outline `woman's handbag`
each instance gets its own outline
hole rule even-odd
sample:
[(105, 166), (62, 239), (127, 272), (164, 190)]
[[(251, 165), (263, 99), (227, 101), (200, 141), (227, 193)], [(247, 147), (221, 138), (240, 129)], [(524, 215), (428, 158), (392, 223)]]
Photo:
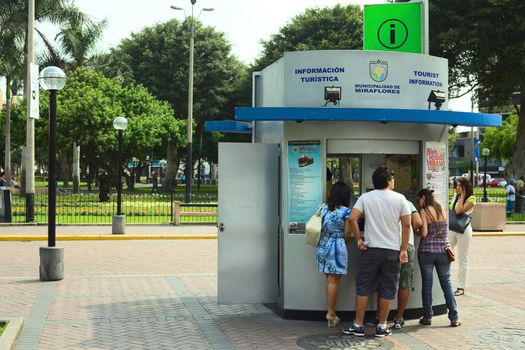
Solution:
[(449, 229), (456, 232), (460, 233), (464, 233), (466, 229), (471, 222), (473, 218), (469, 215), (465, 214), (457, 215), (454, 209), (450, 209), (449, 212)]
[(451, 247), (447, 244), (446, 248), (446, 252), (449, 260), (451, 262), (455, 261), (455, 255)]
[(316, 211), (308, 221), (305, 228), (306, 234), (306, 243), (315, 247), (317, 247), (319, 243), (322, 226), (322, 221), (323, 217), (321, 214), (325, 207), (324, 202)]

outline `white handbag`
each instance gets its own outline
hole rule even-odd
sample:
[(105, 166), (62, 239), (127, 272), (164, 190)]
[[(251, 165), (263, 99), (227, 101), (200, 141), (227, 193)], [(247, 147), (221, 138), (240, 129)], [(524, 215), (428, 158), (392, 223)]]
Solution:
[(320, 235), (322, 227), (322, 221), (323, 217), (321, 214), (325, 207), (324, 202), (316, 211), (308, 221), (305, 228), (306, 234), (306, 244), (313, 245), (311, 246), (317, 247), (319, 243)]

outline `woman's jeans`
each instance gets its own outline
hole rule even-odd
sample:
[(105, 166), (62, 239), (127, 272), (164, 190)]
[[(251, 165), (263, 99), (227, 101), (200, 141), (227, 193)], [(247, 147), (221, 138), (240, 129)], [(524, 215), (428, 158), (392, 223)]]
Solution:
[(429, 320), (433, 317), (432, 302), (433, 273), (434, 267), (435, 267), (446, 302), (448, 310), (448, 316), (451, 322), (459, 319), (456, 301), (453, 294), (450, 273), (450, 266), (451, 264), (446, 253), (433, 253), (419, 252), (418, 257), (422, 280), (422, 291), (423, 313), (424, 318)]

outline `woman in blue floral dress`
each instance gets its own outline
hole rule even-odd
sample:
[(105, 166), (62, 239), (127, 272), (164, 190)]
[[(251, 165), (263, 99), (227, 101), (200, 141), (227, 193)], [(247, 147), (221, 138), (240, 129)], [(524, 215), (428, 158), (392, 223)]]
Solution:
[(328, 327), (335, 327), (340, 321), (336, 314), (335, 309), (341, 276), (347, 274), (348, 253), (344, 234), (351, 208), (349, 208), (352, 192), (349, 186), (342, 182), (338, 182), (332, 187), (326, 204), (322, 212), (322, 229), (316, 255), (317, 264), (319, 271), (325, 273), (327, 280), (326, 292), (327, 294), (327, 310), (326, 319), (328, 323)]

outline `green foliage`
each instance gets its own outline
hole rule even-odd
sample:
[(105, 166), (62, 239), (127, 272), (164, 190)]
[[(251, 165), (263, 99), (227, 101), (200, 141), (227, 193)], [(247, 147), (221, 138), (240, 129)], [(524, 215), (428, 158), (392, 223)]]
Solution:
[[(144, 159), (148, 155), (157, 158), (163, 158), (168, 142), (182, 143), (185, 126), (184, 122), (174, 119), (171, 107), (165, 102), (160, 102), (142, 86), (123, 86), (117, 81), (85, 68), (79, 68), (69, 73), (65, 89), (58, 93), (57, 108), (57, 148), (70, 158), (74, 140), (81, 148), (83, 164), (99, 165), (110, 171), (115, 168), (114, 160), (116, 153), (117, 142), (116, 133), (112, 125), (113, 119), (118, 116), (125, 116), (128, 120), (128, 128), (124, 133), (124, 160), (130, 160), (132, 156)], [(48, 95), (45, 91), (41, 91), (40, 106), (40, 119), (35, 122), (36, 152), (36, 158), (42, 162), (47, 158), (47, 128), (49, 108)], [(13, 137), (18, 145), (22, 145), (25, 134), (25, 102), (15, 110), (13, 121), (15, 133)]]
[(456, 127), (450, 127), (448, 131), (448, 146), (449, 154), (454, 150), (454, 146), (457, 139)]
[(457, 90), (462, 87), (472, 87), (477, 84), (483, 88), (485, 95), (491, 99), (493, 106), (502, 103), (507, 104), (511, 93), (517, 90), (524, 80), (525, 74), (525, 62), (522, 58), (525, 54), (525, 28), (523, 24), (525, 19), (525, 2), (518, 0), (470, 0), (466, 1), (444, 0), (430, 0), (430, 34), (431, 54), (448, 58), (450, 73), (449, 77), (451, 88)]
[(256, 61), (253, 68), (255, 71), (260, 70), (274, 62), (283, 56), (284, 52), (291, 51), (317, 50), (336, 49), (362, 49), (363, 44), (362, 19), (362, 11), (358, 5), (337, 5), (330, 8), (311, 8), (291, 19), (289, 23), (283, 27), (267, 41), (262, 41), (263, 51), (261, 55)]
[(487, 148), (491, 149), (490, 158), (498, 158), (508, 160), (512, 158), (516, 148), (516, 142), (518, 119), (517, 115), (514, 113), (504, 120), (501, 128), (496, 128), (492, 127), (485, 130), (483, 140), (480, 146), (480, 149)]
[[(132, 82), (143, 85), (157, 98), (169, 102), (175, 112), (176, 119), (187, 119), (187, 109), (189, 58), (189, 20), (182, 23), (175, 19), (167, 22), (148, 27), (122, 41), (118, 47), (109, 54), (99, 58), (96, 63), (101, 71), (110, 76), (114, 76), (124, 83)], [(242, 102), (248, 95), (240, 89), (241, 77), (246, 75), (246, 67), (231, 54), (231, 48), (224, 35), (210, 27), (203, 27), (199, 21), (195, 21), (194, 78), (194, 95), (193, 116), (196, 124), (193, 151), (198, 152), (197, 144), (200, 140), (200, 133), (205, 121), (212, 120), (233, 119), (235, 106), (248, 104), (249, 100)], [(203, 132), (203, 144), (204, 152), (210, 160), (216, 160), (216, 136)], [(184, 145), (181, 143), (177, 153), (184, 154)]]

